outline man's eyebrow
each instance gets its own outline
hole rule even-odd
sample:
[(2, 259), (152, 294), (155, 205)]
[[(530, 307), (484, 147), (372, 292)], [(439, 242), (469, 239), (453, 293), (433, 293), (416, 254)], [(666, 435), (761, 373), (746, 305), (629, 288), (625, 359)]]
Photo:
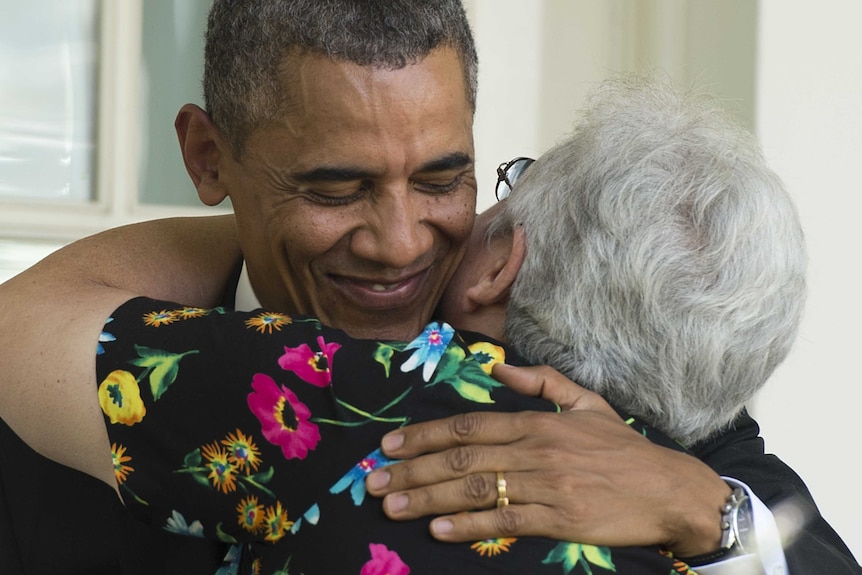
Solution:
[(417, 170), (418, 173), (441, 172), (464, 168), (472, 164), (473, 160), (470, 156), (462, 152), (454, 152), (440, 158), (429, 161)]
[(294, 173), (291, 178), (297, 181), (309, 183), (326, 182), (343, 182), (369, 179), (373, 177), (373, 173), (363, 169), (348, 167), (331, 167), (323, 166), (304, 172)]
[[(376, 174), (368, 170), (346, 166), (321, 166), (308, 171), (295, 173), (291, 176), (293, 180), (307, 183), (330, 182), (341, 182), (354, 181), (374, 178)], [(470, 156), (462, 152), (455, 152), (433, 160), (421, 166), (416, 173), (433, 173), (465, 168), (471, 164), (473, 160)]]

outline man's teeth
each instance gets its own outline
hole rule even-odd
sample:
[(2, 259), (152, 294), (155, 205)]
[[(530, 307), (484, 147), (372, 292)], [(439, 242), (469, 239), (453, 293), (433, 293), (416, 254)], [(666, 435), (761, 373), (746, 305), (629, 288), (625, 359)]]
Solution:
[(382, 284), (376, 283), (370, 286), (372, 291), (379, 292), (387, 291), (392, 286), (387, 286)]

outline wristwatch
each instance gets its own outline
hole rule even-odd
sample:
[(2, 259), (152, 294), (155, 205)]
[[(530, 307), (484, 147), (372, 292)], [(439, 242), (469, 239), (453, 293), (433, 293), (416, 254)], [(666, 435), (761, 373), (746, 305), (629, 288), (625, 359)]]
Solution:
[(720, 546), (716, 551), (692, 557), (679, 557), (691, 567), (701, 566), (739, 555), (743, 555), (754, 551), (753, 524), (752, 518), (753, 514), (751, 501), (743, 488), (731, 485), (732, 490), (721, 510), (721, 524), (722, 534)]
[(722, 530), (721, 549), (729, 551), (733, 550), (737, 554), (744, 554), (752, 551), (751, 533), (752, 525), (752, 507), (750, 499), (744, 490), (739, 487), (735, 487), (722, 508), (721, 526)]

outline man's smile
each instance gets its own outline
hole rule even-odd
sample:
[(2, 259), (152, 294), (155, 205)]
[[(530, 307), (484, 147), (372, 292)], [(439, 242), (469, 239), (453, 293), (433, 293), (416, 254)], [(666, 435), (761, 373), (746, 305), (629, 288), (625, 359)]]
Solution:
[(405, 307), (415, 303), (425, 289), (430, 271), (434, 266), (429, 266), (420, 271), (402, 275), (396, 278), (369, 277), (361, 278), (332, 274), (326, 276), (346, 300), (357, 306), (380, 311)]

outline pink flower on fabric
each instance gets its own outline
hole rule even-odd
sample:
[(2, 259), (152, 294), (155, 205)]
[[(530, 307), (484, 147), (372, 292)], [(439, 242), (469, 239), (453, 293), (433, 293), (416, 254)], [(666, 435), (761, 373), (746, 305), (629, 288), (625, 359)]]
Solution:
[(385, 545), (372, 543), (369, 546), (372, 558), (368, 562), (364, 564), (359, 575), (406, 575), (410, 573), (410, 568), (402, 561), (397, 553), (388, 549)]
[(284, 347), (285, 353), (278, 360), (279, 365), (285, 370), (292, 371), (303, 380), (318, 387), (326, 387), (331, 381), (331, 367), (334, 354), (342, 346), (338, 343), (326, 343), (323, 337), (319, 336), (316, 340), (321, 351), (315, 352), (305, 343), (295, 348)]
[(282, 386), (278, 386), (272, 378), (264, 374), (255, 374), (252, 384), (253, 392), (248, 395), (247, 402), (250, 409), (261, 423), (263, 436), (271, 443), (281, 447), (284, 457), (288, 459), (298, 458), (304, 460), (309, 450), (314, 450), (321, 437), (318, 426), (309, 421), (311, 413), (308, 407), (300, 401), (292, 391)]

